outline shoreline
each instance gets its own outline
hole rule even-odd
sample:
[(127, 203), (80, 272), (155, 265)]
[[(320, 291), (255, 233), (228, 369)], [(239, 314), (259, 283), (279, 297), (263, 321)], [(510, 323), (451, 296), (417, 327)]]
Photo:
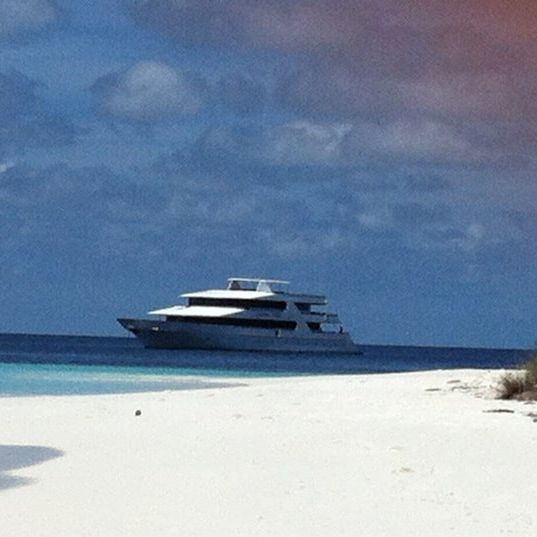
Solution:
[(452, 370), (354, 375), (228, 378), (243, 383), (236, 387), (107, 395), (8, 397), (0, 398), (0, 501), (5, 535), (50, 537), (85, 536), (275, 536), (366, 536), (467, 535), (492, 537), (502, 535), (534, 536), (537, 528), (537, 475), (532, 447), (537, 439), (537, 425), (529, 415), (537, 411), (536, 404), (488, 399), (502, 370)]

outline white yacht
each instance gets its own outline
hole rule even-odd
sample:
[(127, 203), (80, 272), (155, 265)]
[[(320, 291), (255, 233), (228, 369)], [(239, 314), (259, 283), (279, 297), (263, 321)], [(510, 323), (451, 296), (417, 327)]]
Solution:
[(250, 351), (318, 352), (333, 352), (354, 353), (358, 351), (350, 336), (343, 328), (337, 314), (322, 311), (327, 304), (326, 298), (320, 295), (291, 293), (288, 289), (289, 282), (278, 280), (250, 278), (229, 278), (227, 289), (213, 289), (180, 295), (188, 302), (184, 305), (176, 305), (148, 312), (156, 320), (120, 318), (118, 322), (142, 341), (148, 348), (233, 350)]

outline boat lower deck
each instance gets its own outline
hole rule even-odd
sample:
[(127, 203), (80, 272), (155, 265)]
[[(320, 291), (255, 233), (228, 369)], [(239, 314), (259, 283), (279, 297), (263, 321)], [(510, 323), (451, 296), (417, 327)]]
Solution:
[(354, 353), (359, 352), (357, 347), (352, 341), (348, 333), (322, 332), (307, 332), (295, 330), (257, 328), (218, 324), (193, 323), (131, 319), (118, 319), (122, 326), (131, 332), (142, 341), (147, 348), (176, 349), (234, 350), (245, 351), (298, 352), (325, 352)]

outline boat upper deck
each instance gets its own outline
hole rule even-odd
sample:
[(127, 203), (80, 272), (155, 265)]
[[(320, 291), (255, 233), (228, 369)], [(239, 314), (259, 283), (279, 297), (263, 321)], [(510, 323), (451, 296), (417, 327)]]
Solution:
[(245, 278), (228, 278), (228, 285), (226, 289), (212, 289), (201, 291), (182, 294), (181, 297), (191, 299), (242, 300), (291, 301), (297, 303), (301, 303), (315, 305), (326, 305), (327, 301), (325, 296), (312, 294), (290, 293), (288, 289), (289, 282), (280, 280)]

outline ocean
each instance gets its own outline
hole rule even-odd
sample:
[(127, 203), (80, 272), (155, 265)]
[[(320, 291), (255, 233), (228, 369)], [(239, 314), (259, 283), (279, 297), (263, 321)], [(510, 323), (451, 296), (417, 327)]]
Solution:
[(220, 351), (176, 351), (144, 349), (135, 338), (15, 334), (0, 334), (0, 396), (96, 394), (191, 389), (227, 386), (231, 380), (252, 376), (268, 376), (396, 372), (458, 368), (511, 368), (524, 361), (530, 354), (529, 350), (366, 345), (360, 345), (361, 355), (288, 354)]

